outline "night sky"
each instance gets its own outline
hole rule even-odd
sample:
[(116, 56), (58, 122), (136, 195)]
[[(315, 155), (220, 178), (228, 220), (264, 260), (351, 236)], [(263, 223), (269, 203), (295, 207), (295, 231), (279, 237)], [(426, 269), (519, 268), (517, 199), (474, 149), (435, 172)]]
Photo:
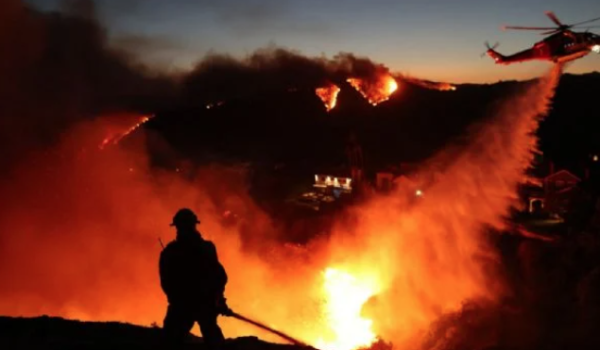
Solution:
[[(164, 69), (183, 70), (189, 69), (208, 52), (228, 53), (235, 56), (242, 57), (258, 48), (274, 45), (295, 50), (309, 56), (325, 55), (330, 57), (341, 51), (367, 56), (397, 71), (426, 79), (459, 82), (494, 82), (498, 80), (523, 79), (538, 75), (549, 65), (545, 63), (525, 63), (507, 67), (495, 65), (489, 57), (479, 57), (485, 51), (484, 42), (500, 42), (499, 53), (508, 54), (527, 48), (543, 37), (536, 32), (514, 31), (501, 32), (500, 25), (553, 26), (543, 11), (553, 10), (564, 23), (573, 23), (600, 16), (600, 0), (375, 0), (371, 1), (355, 0), (320, 1), (314, 0), (171, 0), (96, 0), (98, 17), (108, 27), (111, 43), (137, 53), (147, 64)], [(568, 71), (574, 73), (600, 71), (600, 55), (592, 54), (571, 64)], [(45, 10), (58, 9), (61, 0), (27, 0), (36, 7)], [(599, 28), (591, 30), (600, 33)]]

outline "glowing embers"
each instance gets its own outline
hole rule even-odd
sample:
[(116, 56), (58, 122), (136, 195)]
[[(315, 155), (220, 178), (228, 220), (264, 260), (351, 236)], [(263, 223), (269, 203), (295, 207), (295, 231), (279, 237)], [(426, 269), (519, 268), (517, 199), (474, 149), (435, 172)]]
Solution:
[(224, 103), (224, 101), (219, 101), (215, 103), (210, 103), (206, 105), (206, 109), (211, 109), (222, 106)]
[[(104, 149), (107, 145), (115, 145), (119, 143), (122, 139), (133, 132), (151, 119), (155, 115), (143, 115), (129, 114), (125, 114), (118, 118), (122, 121), (110, 129), (108, 134), (103, 140), (99, 146), (100, 149)], [(125, 124), (126, 126), (122, 125)]]
[(333, 84), (326, 85), (328, 86), (317, 88), (315, 91), (316, 95), (322, 100), (328, 112), (332, 110), (336, 106), (337, 102), (337, 97), (340, 91), (339, 87)]
[(442, 91), (454, 91), (457, 89), (456, 86), (446, 82), (434, 82), (406, 76), (402, 78), (405, 81), (422, 87), (428, 89)]
[(456, 90), (456, 86), (453, 85), (448, 83), (441, 83), (440, 86), (439, 90), (444, 91), (454, 91)]
[(456, 86), (453, 85), (449, 83), (441, 82), (426, 82), (428, 83), (420, 86), (422, 86), (429, 89), (441, 91), (456, 91)]
[(349, 273), (335, 268), (327, 268), (324, 272), (324, 281), (323, 290), (326, 296), (325, 309), (327, 323), (332, 331), (327, 339), (321, 339), (317, 340), (316, 348), (323, 350), (353, 350), (370, 346), (378, 340), (372, 329), (372, 320), (361, 317), (361, 310), (366, 302), (379, 291), (379, 287), (374, 282), (357, 278)]
[(385, 74), (369, 80), (366, 79), (352, 78), (347, 79), (347, 82), (353, 87), (366, 99), (374, 106), (389, 99), (392, 94), (398, 89), (398, 85), (395, 79), (390, 74)]

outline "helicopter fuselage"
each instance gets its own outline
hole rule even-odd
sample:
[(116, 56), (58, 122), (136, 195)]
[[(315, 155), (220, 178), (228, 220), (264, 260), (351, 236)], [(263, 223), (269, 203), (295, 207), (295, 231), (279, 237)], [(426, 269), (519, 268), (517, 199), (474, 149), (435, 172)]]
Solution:
[(492, 49), (487, 50), (487, 54), (494, 59), (497, 64), (509, 64), (534, 60), (550, 61), (556, 63), (564, 63), (578, 59), (587, 55), (592, 51), (600, 53), (600, 36), (592, 33), (584, 32), (573, 32), (568, 30), (554, 34), (535, 44), (529, 49), (507, 56), (501, 54)]

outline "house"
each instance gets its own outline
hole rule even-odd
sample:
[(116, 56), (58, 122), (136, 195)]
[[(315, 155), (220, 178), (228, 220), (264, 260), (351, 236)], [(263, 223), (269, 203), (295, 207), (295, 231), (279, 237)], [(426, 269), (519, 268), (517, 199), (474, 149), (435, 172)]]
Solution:
[(316, 174), (315, 177), (314, 187), (319, 188), (325, 189), (330, 188), (335, 192), (337, 190), (344, 193), (351, 193), (353, 188), (352, 185), (353, 183), (352, 178), (344, 176), (338, 176), (323, 174)]
[(569, 171), (564, 169), (546, 176), (543, 180), (543, 185), (545, 193), (553, 193), (562, 192), (571, 189), (579, 183), (581, 182), (581, 179)]
[(549, 214), (555, 216), (563, 217), (567, 210), (573, 191), (582, 180), (571, 172), (564, 169), (552, 173), (541, 179), (540, 183), (540, 187), (530, 189), (527, 194), (528, 206), (528, 212), (532, 214)]

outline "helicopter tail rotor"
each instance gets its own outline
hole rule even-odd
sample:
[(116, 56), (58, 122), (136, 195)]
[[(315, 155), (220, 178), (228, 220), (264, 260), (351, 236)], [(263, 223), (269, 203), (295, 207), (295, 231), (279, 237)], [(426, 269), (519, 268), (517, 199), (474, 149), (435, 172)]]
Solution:
[(490, 46), (486, 41), (485, 45), (487, 49), (487, 51), (482, 54), (482, 57), (486, 55), (490, 57), (494, 60), (496, 64), (506, 64), (506, 57), (494, 50), (500, 45), (496, 43), (492, 46)]
[(486, 41), (484, 44), (487, 49), (486, 51), (481, 54), (482, 59), (485, 56), (490, 54), (490, 52), (494, 52), (495, 50), (499, 45), (499, 44), (497, 41), (494, 45), (490, 46), (489, 42)]

